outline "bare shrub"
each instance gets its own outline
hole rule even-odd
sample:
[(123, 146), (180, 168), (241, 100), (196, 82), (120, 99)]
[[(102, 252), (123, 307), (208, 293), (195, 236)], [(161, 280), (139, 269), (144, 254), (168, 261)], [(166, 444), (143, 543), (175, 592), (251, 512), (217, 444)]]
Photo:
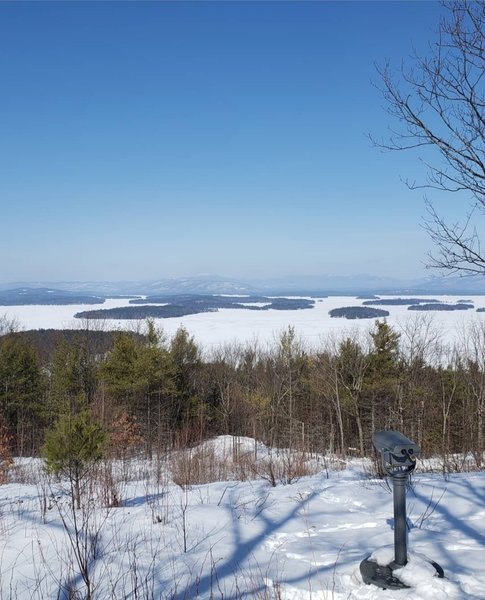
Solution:
[(106, 459), (98, 466), (97, 477), (99, 488), (99, 493), (101, 498), (101, 502), (104, 507), (112, 508), (120, 506), (122, 502), (122, 494), (121, 487), (124, 482), (122, 474), (116, 472), (116, 465), (111, 459)]
[(13, 460), (11, 450), (12, 437), (4, 421), (3, 417), (0, 417), (0, 484), (7, 483), (9, 472), (13, 464)]
[[(267, 481), (273, 486), (280, 484), (290, 484), (303, 477), (319, 473), (322, 469), (321, 461), (310, 457), (308, 453), (294, 449), (265, 449), (258, 454), (248, 447), (248, 438), (241, 438), (246, 444), (240, 444), (240, 438), (231, 438), (231, 443), (224, 446), (222, 442), (218, 444), (211, 439), (194, 448), (181, 449), (173, 452), (169, 457), (169, 464), (173, 482), (182, 487), (219, 481), (235, 480), (242, 481), (252, 480), (261, 478)], [(327, 469), (326, 461), (322, 468)]]
[(170, 466), (173, 482), (183, 488), (192, 485), (196, 485), (225, 480), (231, 478), (232, 472), (226, 459), (221, 460), (216, 454), (213, 448), (202, 445), (200, 447), (174, 452), (170, 459)]
[(125, 460), (133, 455), (135, 451), (144, 444), (144, 440), (141, 434), (141, 430), (135, 418), (131, 416), (125, 411), (120, 411), (114, 418), (109, 429), (108, 455), (114, 458)]
[(269, 455), (256, 461), (254, 465), (255, 471), (258, 476), (267, 481), (274, 487), (280, 483), (285, 484), (290, 484), (303, 477), (312, 475), (320, 471), (321, 467), (315, 463), (312, 463), (305, 452), (285, 449), (277, 452), (271, 451)]
[(25, 458), (15, 458), (9, 470), (9, 481), (15, 483), (37, 485), (42, 481), (42, 474), (41, 459)]

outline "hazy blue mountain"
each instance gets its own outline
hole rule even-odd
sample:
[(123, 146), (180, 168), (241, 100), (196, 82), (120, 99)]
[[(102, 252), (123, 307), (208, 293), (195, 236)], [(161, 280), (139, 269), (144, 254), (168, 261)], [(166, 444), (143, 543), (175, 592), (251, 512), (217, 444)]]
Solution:
[(31, 289), (46, 288), (56, 288), (71, 292), (100, 295), (104, 297), (113, 297), (113, 295), (141, 295), (194, 293), (209, 294), (244, 294), (257, 293), (261, 290), (253, 285), (238, 280), (216, 276), (197, 276), (197, 277), (162, 279), (148, 282), (140, 281), (130, 281), (110, 282), (106, 281), (96, 282), (26, 282), (0, 283), (0, 291), (21, 288)]
[(153, 281), (83, 282), (20, 282), (0, 284), (0, 290), (48, 288), (92, 296), (111, 297), (121, 295), (145, 295), (168, 294), (227, 294), (242, 295), (246, 294), (281, 295), (349, 295), (376, 294), (404, 295), (441, 294), (485, 294), (485, 277), (435, 277), (407, 280), (361, 274), (353, 276), (332, 275), (310, 276), (295, 276), (261, 279), (242, 279), (212, 275), (202, 275), (190, 277), (166, 278)]

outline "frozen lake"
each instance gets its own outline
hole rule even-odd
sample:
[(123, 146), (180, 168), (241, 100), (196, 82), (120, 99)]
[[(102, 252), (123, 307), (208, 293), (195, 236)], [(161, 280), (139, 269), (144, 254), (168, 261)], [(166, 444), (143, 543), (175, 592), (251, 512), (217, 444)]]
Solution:
[[(338, 335), (346, 331), (366, 331), (373, 327), (374, 319), (353, 319), (331, 318), (328, 313), (335, 308), (350, 306), (361, 306), (364, 301), (353, 296), (333, 296), (326, 298), (315, 298), (315, 305), (312, 309), (255, 311), (240, 309), (221, 309), (217, 312), (203, 313), (174, 318), (155, 319), (156, 324), (170, 337), (182, 324), (198, 343), (207, 348), (234, 341), (249, 342), (256, 340), (264, 344), (273, 342), (283, 330), (290, 326), (294, 326), (297, 336), (315, 348), (331, 333)], [(390, 325), (402, 330), (418, 320), (429, 320), (445, 342), (459, 339), (466, 327), (473, 322), (485, 323), (485, 313), (477, 313), (476, 308), (485, 308), (485, 296), (467, 296), (462, 299), (473, 301), (475, 308), (465, 311), (443, 311), (423, 312), (409, 311), (407, 306), (377, 306), (391, 313), (386, 320)], [(22, 329), (53, 329), (79, 328), (83, 326), (83, 321), (73, 317), (77, 312), (99, 308), (111, 308), (130, 305), (128, 299), (108, 299), (104, 304), (94, 305), (47, 306), (43, 305), (17, 306), (0, 306), (0, 315), (17, 319)], [(106, 329), (136, 329), (142, 327), (143, 321), (107, 320), (103, 321), (92, 321), (94, 327), (102, 327)], [(455, 296), (433, 296), (438, 300), (454, 304), (462, 297)], [(419, 296), (405, 296), (410, 298)]]

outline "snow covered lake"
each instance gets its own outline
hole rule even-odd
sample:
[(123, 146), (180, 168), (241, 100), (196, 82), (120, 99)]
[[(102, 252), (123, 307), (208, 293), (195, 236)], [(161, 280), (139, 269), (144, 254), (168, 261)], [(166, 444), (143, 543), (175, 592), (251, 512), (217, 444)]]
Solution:
[[(353, 319), (331, 318), (328, 313), (335, 308), (350, 306), (361, 306), (364, 301), (353, 296), (333, 296), (326, 298), (315, 298), (315, 305), (312, 309), (255, 311), (240, 309), (221, 309), (217, 312), (202, 313), (180, 317), (154, 320), (170, 337), (182, 324), (203, 348), (209, 348), (233, 341), (246, 342), (257, 340), (262, 343), (272, 343), (285, 328), (293, 326), (298, 336), (310, 346), (317, 347), (329, 333), (339, 334), (344, 331), (357, 330), (366, 331), (372, 328), (374, 319)], [(408, 310), (406, 306), (378, 306), (390, 312), (387, 322), (401, 330), (417, 320), (429, 320), (446, 342), (459, 339), (468, 324), (474, 322), (485, 323), (485, 313), (477, 313), (476, 308), (485, 308), (485, 296), (467, 296), (462, 299), (473, 301), (474, 308), (466, 311), (417, 312)], [(74, 318), (75, 313), (88, 309), (105, 309), (129, 305), (129, 300), (109, 299), (102, 305), (41, 306), (0, 306), (0, 315), (16, 318), (23, 329), (53, 328), (58, 329), (82, 327), (83, 321)], [(92, 321), (94, 327), (102, 326), (106, 329), (138, 329), (142, 322), (119, 320), (107, 320), (103, 322)], [(453, 304), (462, 298), (457, 296), (433, 296), (438, 300)]]

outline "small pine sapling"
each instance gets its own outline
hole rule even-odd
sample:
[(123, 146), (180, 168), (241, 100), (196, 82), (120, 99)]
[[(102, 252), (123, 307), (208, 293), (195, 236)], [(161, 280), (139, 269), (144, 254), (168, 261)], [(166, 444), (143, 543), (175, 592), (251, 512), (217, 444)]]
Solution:
[(89, 411), (85, 410), (77, 414), (67, 414), (61, 415), (53, 427), (47, 432), (43, 452), (47, 472), (52, 473), (58, 476), (67, 478), (70, 484), (72, 501), (79, 510), (81, 506), (81, 483), (89, 473), (95, 463), (101, 459), (106, 443), (106, 433), (101, 425), (93, 419)]

